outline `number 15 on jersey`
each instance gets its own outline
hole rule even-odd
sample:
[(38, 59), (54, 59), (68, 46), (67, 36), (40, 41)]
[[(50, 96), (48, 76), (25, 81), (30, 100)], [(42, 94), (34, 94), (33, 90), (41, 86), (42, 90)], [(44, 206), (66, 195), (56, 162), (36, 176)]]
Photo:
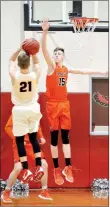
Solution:
[(66, 79), (64, 77), (60, 77), (59, 80), (59, 86), (65, 86), (66, 82)]

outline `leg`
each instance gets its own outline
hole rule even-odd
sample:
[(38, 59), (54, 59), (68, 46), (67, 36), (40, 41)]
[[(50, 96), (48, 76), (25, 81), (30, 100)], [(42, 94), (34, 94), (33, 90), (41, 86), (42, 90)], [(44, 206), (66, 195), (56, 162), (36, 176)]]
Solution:
[(58, 160), (58, 136), (59, 120), (58, 113), (57, 111), (58, 107), (58, 103), (48, 102), (47, 101), (46, 105), (47, 119), (48, 117), (49, 126), (51, 130), (50, 134), (51, 136), (51, 153), (53, 161), (54, 167), (54, 168), (58, 168), (59, 167)]
[(49, 124), (49, 126), (51, 130), (51, 153), (53, 161), (54, 167), (54, 175), (55, 183), (59, 185), (62, 185), (64, 183), (64, 179), (63, 179), (61, 171), (59, 167), (58, 160), (58, 137), (59, 121), (59, 116), (60, 112), (59, 107), (59, 103), (57, 102), (53, 103), (55, 102), (47, 102), (46, 107), (47, 116)]
[(41, 152), (38, 140), (37, 139), (37, 134), (39, 127), (39, 123), (42, 116), (42, 114), (40, 112), (40, 106), (37, 102), (31, 106), (31, 116), (30, 114), (29, 118), (28, 122), (29, 120), (28, 126), (29, 124), (28, 128), (29, 126), (29, 139), (32, 145), (35, 157), (36, 163), (36, 167), (37, 165), (41, 166)]
[(64, 182), (64, 180), (62, 176), (61, 171), (58, 164), (58, 145), (57, 147), (58, 143), (58, 130), (55, 130), (51, 132), (51, 152), (53, 160), (54, 166), (54, 175), (55, 183), (59, 185), (62, 185)]
[(18, 149), (18, 154), (20, 162), (21, 162), (23, 170), (22, 178), (21, 181), (25, 183), (29, 182), (30, 179), (32, 179), (32, 173), (28, 168), (28, 164), (27, 159), (26, 152), (24, 144), (24, 136), (19, 136), (21, 137), (16, 137), (16, 144), (15, 148), (16, 148), (18, 148), (16, 149), (15, 150), (16, 153), (17, 150)]
[(48, 183), (48, 165), (45, 159), (42, 159), (42, 167), (44, 171), (44, 175), (42, 176), (41, 181), (42, 189), (47, 189)]
[[(24, 136), (22, 135), (25, 135), (30, 132), (31, 133), (35, 132), (37, 131), (39, 123), (39, 121), (41, 117), (41, 115), (39, 111), (40, 108), (38, 104), (36, 103), (26, 107), (18, 106), (14, 106), (12, 111), (13, 113), (13, 132), (15, 137), (16, 135), (16, 142), (18, 150), (18, 155), (19, 153), (20, 160), (22, 163), (24, 171), (23, 181), (27, 182), (32, 178), (32, 174), (28, 169), (27, 171), (28, 167), (26, 152), (24, 145)], [(34, 178), (39, 179), (40, 179), (43, 174), (43, 169), (41, 168), (37, 168), (35, 174)], [(36, 137), (35, 138), (35, 133), (34, 134), (31, 138), (32, 138), (32, 143), (33, 143)], [(34, 152), (37, 153), (37, 152), (38, 151)]]
[(71, 160), (71, 152), (69, 140), (69, 135), (68, 137), (69, 130), (61, 129), (62, 140), (63, 144), (63, 150), (65, 161), (66, 166), (62, 172), (65, 177), (67, 181), (73, 183), (74, 181), (73, 175), (72, 172), (72, 168), (70, 158)]
[(70, 182), (73, 182), (74, 180), (72, 172), (71, 159), (71, 151), (69, 137), (69, 130), (71, 127), (71, 121), (70, 110), (70, 106), (68, 101), (67, 101), (63, 103), (61, 107), (62, 107), (62, 113), (60, 118), (61, 132), (63, 146), (63, 150), (65, 161), (66, 166), (63, 171), (63, 175), (65, 175), (66, 180)]
[(51, 196), (49, 194), (47, 189), (48, 187), (48, 165), (45, 159), (42, 159), (42, 167), (44, 171), (44, 174), (42, 178), (41, 179), (42, 190), (40, 194), (37, 196), (45, 200), (52, 200)]
[(28, 169), (28, 165), (27, 160), (26, 152), (24, 144), (24, 137), (28, 132), (28, 115), (27, 117), (28, 112), (24, 107), (20, 106), (14, 106), (12, 111), (12, 115), (13, 129), (13, 133), (16, 138), (16, 143), (18, 151), (18, 154), (23, 167), (23, 169)]
[(22, 164), (23, 169), (28, 169), (28, 165), (27, 160), (26, 152), (24, 144), (24, 136), (18, 136), (20, 137), (16, 137), (16, 143), (18, 151), (18, 153), (20, 160)]
[(54, 168), (58, 168), (59, 167), (58, 160), (58, 130), (55, 130), (51, 132), (51, 153), (53, 161), (54, 167)]
[(34, 153), (36, 165), (36, 169), (33, 179), (38, 180), (36, 181), (40, 181), (42, 177), (44, 174), (43, 168), (41, 166), (41, 153), (39, 144), (37, 138), (37, 133), (33, 132), (34, 133), (29, 133), (29, 139), (32, 145)]
[(71, 152), (69, 138), (69, 130), (61, 129), (61, 133), (63, 146), (63, 150), (65, 161), (66, 166), (72, 165), (71, 164), (71, 160), (70, 162), (71, 156)]
[(33, 132), (34, 133), (29, 133), (29, 139), (32, 145), (35, 157), (36, 165), (37, 167), (37, 165), (41, 166), (41, 152), (38, 140), (37, 139), (37, 133)]
[(11, 189), (16, 180), (22, 169), (22, 167), (21, 162), (17, 162), (19, 163), (15, 163), (14, 168), (10, 175), (9, 176), (7, 183), (6, 189)]
[(21, 137), (16, 137), (16, 143), (18, 151), (19, 159), (21, 162), (23, 169), (22, 182), (27, 183), (32, 177), (32, 173), (28, 168), (28, 164), (27, 159), (26, 152), (24, 144), (24, 136), (19, 136)]
[(15, 163), (13, 171), (10, 173), (7, 183), (7, 185), (4, 192), (3, 191), (2, 197), (2, 201), (6, 203), (12, 203), (12, 200), (10, 198), (10, 193), (11, 189), (15, 182), (18, 176), (22, 169), (22, 167), (21, 162), (16, 162), (18, 163)]
[[(21, 166), (24, 166), (24, 168), (22, 167), (23, 168), (22, 172), (22, 176), (21, 173), (19, 179), (23, 182), (25, 183), (29, 181), (32, 177), (32, 172), (31, 174), (30, 170), (27, 169), (25, 165), (27, 165), (27, 157), (22, 157), (21, 156), (21, 161), (25, 161), (23, 162), (19, 162), (23, 165)], [(13, 139), (13, 148), (14, 162), (17, 163), (20, 161), (20, 158), (18, 152), (16, 141), (17, 140)], [(23, 159), (25, 160), (22, 160)]]

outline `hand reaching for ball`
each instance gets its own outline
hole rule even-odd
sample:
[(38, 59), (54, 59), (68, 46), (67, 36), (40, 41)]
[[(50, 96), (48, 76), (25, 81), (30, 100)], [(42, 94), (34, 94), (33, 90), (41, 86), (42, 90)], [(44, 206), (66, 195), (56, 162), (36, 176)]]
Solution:
[(48, 23), (48, 19), (45, 19), (42, 24), (42, 27), (43, 31), (48, 31), (48, 30), (50, 26), (49, 21)]

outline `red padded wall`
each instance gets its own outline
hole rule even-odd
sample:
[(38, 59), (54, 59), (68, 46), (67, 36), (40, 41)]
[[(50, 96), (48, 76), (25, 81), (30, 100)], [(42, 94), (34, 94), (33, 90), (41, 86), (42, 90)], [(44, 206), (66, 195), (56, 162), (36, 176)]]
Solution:
[(7, 135), (4, 130), (4, 128), (9, 116), (10, 116), (11, 112), (12, 105), (11, 102), (10, 93), (1, 93), (1, 138), (0, 136), (1, 142), (1, 175), (0, 177), (4, 179), (7, 179), (9, 174), (11, 171), (13, 167), (13, 156), (12, 145), (12, 141)]
[[(68, 97), (70, 101), (71, 109), (72, 124), (72, 128), (70, 132), (70, 138), (72, 154), (72, 164), (82, 171), (74, 174), (75, 178), (74, 184), (69, 184), (66, 180), (62, 187), (89, 187), (91, 182), (92, 182), (93, 178), (100, 177), (108, 177), (108, 140), (107, 136), (105, 137), (89, 137), (89, 120), (90, 114), (89, 107), (90, 109), (89, 102), (89, 94), (85, 93), (86, 94), (79, 93), (77, 94), (69, 93)], [(7, 135), (4, 130), (5, 125), (11, 113), (12, 104), (11, 103), (10, 93), (2, 93), (1, 96), (2, 117), (1, 124), (1, 163), (2, 167), (1, 172), (1, 178), (6, 180), (13, 167), (13, 162), (12, 143), (11, 139)], [(49, 146), (50, 140), (48, 122), (46, 116), (45, 105), (46, 99), (44, 93), (41, 93), (40, 98), (41, 110), (43, 114), (43, 117), (41, 121), (42, 130), (47, 141), (46, 145), (43, 148), (49, 167), (49, 187), (59, 187), (54, 183), (53, 172), (53, 165), (51, 157), (50, 148), (50, 144)], [(64, 160), (63, 155), (60, 134), (59, 136), (59, 162), (62, 170), (64, 166)], [(31, 184), (31, 188), (36, 188), (36, 184)]]
[(108, 169), (109, 164), (108, 166), (109, 160), (109, 150), (108, 146), (109, 146), (108, 140), (108, 136), (91, 136), (90, 139), (90, 183), (92, 183), (93, 179), (96, 178), (108, 178), (109, 168)]

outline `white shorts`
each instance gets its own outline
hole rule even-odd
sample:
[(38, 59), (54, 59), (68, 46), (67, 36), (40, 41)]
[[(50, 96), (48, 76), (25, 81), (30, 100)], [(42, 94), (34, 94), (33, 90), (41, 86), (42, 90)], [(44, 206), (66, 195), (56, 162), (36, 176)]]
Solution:
[(40, 112), (40, 106), (37, 102), (28, 106), (14, 106), (12, 110), (13, 127), (13, 132), (14, 136), (22, 136), (28, 134), (26, 133), (31, 133), (39, 131), (38, 130), (39, 124), (40, 118), (41, 120), (42, 114)]

